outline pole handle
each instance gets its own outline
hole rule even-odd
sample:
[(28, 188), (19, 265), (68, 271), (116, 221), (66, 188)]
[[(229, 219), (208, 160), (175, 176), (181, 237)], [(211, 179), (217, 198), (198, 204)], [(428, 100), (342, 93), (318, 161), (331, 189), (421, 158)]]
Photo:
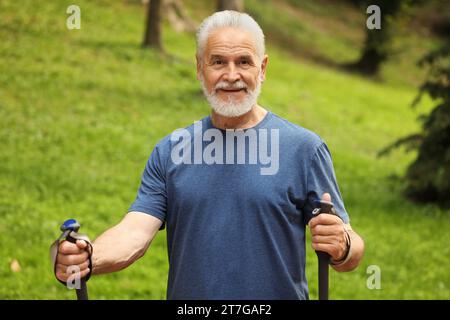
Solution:
[[(318, 258), (318, 284), (319, 300), (329, 300), (329, 270), (330, 256), (327, 252), (316, 251)], [(316, 208), (312, 211), (313, 216), (317, 216), (320, 214), (332, 214), (338, 216), (335, 210), (332, 202), (321, 200), (316, 200)]]
[[(81, 278), (80, 281), (80, 289), (76, 289), (77, 300), (88, 300), (88, 296), (86, 280), (85, 278)], [(73, 238), (69, 233), (66, 238), (66, 240), (72, 243), (76, 244), (77, 239)]]

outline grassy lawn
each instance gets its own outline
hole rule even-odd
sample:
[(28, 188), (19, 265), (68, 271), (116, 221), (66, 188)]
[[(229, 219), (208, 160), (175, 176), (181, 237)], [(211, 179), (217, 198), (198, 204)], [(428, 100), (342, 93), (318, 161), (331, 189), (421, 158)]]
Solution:
[[(0, 4), (0, 285), (0, 299), (74, 299), (74, 293), (67, 290), (54, 279), (47, 249), (58, 234), (59, 226), (66, 218), (73, 217), (82, 222), (82, 230), (93, 238), (120, 220), (134, 199), (146, 161), (154, 145), (163, 137), (177, 128), (186, 126), (206, 115), (209, 109), (195, 80), (194, 35), (176, 33), (166, 26), (164, 30), (164, 43), (167, 51), (179, 59), (167, 59), (150, 50), (144, 51), (139, 46), (143, 31), (144, 13), (137, 1), (76, 1), (82, 11), (82, 29), (70, 31), (65, 28), (67, 1), (50, 1), (36, 5), (34, 1), (3, 0)], [(410, 104), (417, 92), (416, 87), (399, 75), (412, 65), (390, 63), (384, 68), (387, 75), (397, 75), (384, 82), (377, 82), (329, 68), (305, 58), (294, 56), (281, 45), (272, 45), (268, 38), (269, 68), (260, 103), (275, 113), (320, 134), (331, 149), (340, 186), (353, 226), (366, 240), (366, 254), (361, 266), (353, 273), (331, 273), (330, 297), (336, 299), (450, 299), (449, 246), (450, 212), (431, 205), (419, 206), (405, 200), (401, 195), (402, 182), (397, 179), (415, 156), (396, 151), (388, 157), (377, 158), (377, 152), (395, 139), (420, 129), (415, 117), (432, 107), (432, 101), (425, 99), (418, 109), (411, 109)], [(168, 266), (165, 231), (159, 233), (145, 256), (129, 268), (119, 273), (96, 277), (89, 282), (90, 297), (97, 299), (165, 299)], [(357, 34), (347, 36), (345, 23), (340, 20), (341, 30), (335, 38), (318, 29), (295, 23), (293, 11), (279, 16), (300, 44), (314, 38), (314, 53), (325, 52), (325, 47), (333, 47), (326, 58), (330, 59), (337, 55), (345, 60), (356, 58), (358, 47), (354, 43), (362, 36)], [(268, 25), (275, 24), (277, 16), (267, 14), (273, 4), (265, 0), (260, 6), (250, 0), (251, 11)], [(312, 299), (317, 298), (315, 253), (308, 247), (307, 271)], [(368, 290), (366, 267), (377, 264), (381, 270), (381, 290)], [(15, 258), (21, 265), (21, 272), (12, 272), (9, 265)], [(306, 19), (319, 8), (307, 2), (313, 9), (303, 12)], [(287, 0), (279, 10), (294, 10)], [(192, 10), (199, 2), (186, 1)], [(422, 49), (412, 50), (417, 55)]]

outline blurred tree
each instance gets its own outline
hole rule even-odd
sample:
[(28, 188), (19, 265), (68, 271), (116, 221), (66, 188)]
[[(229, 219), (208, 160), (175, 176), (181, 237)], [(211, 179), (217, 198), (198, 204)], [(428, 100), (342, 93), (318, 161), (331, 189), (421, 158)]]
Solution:
[(363, 1), (353, 1), (356, 3), (363, 6), (364, 10), (368, 5), (377, 5), (381, 11), (380, 19), (381, 23), (381, 29), (372, 29), (366, 28), (366, 36), (362, 52), (359, 60), (347, 66), (350, 67), (349, 68), (368, 75), (375, 75), (378, 73), (381, 63), (385, 61), (388, 57), (389, 49), (389, 41), (392, 35), (392, 24), (393, 20), (400, 10), (404, 1), (400, 0), (367, 0)]
[(422, 122), (422, 132), (405, 137), (397, 141), (380, 152), (380, 155), (385, 155), (395, 148), (404, 145), (407, 151), (418, 150), (418, 157), (409, 167), (406, 174), (406, 194), (414, 200), (424, 202), (435, 202), (450, 207), (450, 40), (443, 47), (428, 54), (418, 62), (419, 66), (430, 65), (430, 71), (427, 80), (421, 85), (418, 96), (413, 102), (413, 106), (417, 105), (424, 93), (428, 93), (438, 104), (428, 115), (419, 118)]
[(160, 51), (163, 51), (163, 48), (161, 40), (161, 0), (150, 0), (150, 4), (149, 1), (146, 1), (147, 9), (147, 18), (144, 38), (142, 46), (145, 47), (152, 47)]
[(244, 12), (244, 0), (218, 0), (218, 2), (217, 11), (228, 10), (233, 10), (241, 12)]
[(190, 19), (183, 4), (182, 4), (181, 0), (163, 0), (163, 10), (165, 13), (169, 22), (176, 32), (183, 32), (185, 31), (190, 32), (194, 32), (196, 29), (196, 25), (194, 21)]

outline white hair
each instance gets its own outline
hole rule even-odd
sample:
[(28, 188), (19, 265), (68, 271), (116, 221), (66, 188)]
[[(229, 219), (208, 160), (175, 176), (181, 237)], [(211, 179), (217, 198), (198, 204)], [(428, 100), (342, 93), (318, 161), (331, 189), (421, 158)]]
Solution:
[(251, 33), (254, 39), (256, 49), (256, 53), (259, 58), (262, 59), (265, 53), (264, 34), (261, 28), (255, 20), (248, 14), (230, 10), (217, 12), (207, 18), (202, 22), (197, 31), (197, 57), (202, 57), (207, 43), (208, 38), (215, 29), (224, 27), (241, 28)]

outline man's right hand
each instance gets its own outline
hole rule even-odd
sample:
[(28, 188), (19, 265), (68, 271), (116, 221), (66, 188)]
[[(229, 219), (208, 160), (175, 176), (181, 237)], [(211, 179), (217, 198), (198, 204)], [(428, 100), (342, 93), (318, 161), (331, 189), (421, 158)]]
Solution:
[(77, 240), (75, 244), (65, 240), (60, 243), (58, 253), (56, 259), (56, 277), (63, 282), (67, 282), (68, 278), (77, 273), (67, 273), (70, 266), (78, 266), (80, 271), (79, 277), (82, 278), (86, 277), (90, 273), (89, 264), (89, 251), (88, 245), (85, 241), (81, 240)]

